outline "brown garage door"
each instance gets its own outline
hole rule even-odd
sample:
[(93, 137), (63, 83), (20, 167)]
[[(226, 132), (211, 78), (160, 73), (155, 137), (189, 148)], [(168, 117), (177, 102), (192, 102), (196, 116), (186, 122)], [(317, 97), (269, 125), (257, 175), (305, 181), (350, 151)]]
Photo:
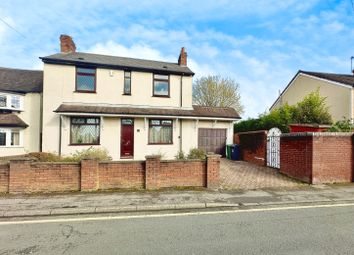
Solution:
[(199, 128), (198, 131), (198, 148), (204, 149), (207, 152), (213, 152), (217, 154), (225, 155), (226, 137), (227, 130), (225, 129), (215, 129)]

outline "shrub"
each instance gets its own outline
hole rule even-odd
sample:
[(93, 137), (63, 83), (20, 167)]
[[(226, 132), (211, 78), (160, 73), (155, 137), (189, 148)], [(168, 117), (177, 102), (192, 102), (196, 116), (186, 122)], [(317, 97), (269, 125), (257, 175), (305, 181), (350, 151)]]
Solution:
[(268, 113), (260, 114), (258, 118), (254, 119), (250, 119), (234, 124), (234, 132), (239, 133), (237, 132), (242, 132), (262, 130), (268, 130), (274, 127), (278, 128), (283, 132), (289, 132), (289, 126), (292, 122), (293, 112), (294, 107), (287, 104), (283, 105), (283, 106)]
[(61, 161), (61, 157), (53, 153), (39, 152), (31, 152), (33, 153), (29, 153), (28, 156), (36, 159), (41, 162), (57, 162)]
[(90, 147), (90, 148), (79, 151), (77, 151), (70, 156), (64, 157), (62, 159), (67, 162), (78, 162), (84, 159), (90, 158), (91, 159), (96, 159), (100, 161), (111, 160), (113, 160), (106, 149), (96, 148)]
[(346, 119), (339, 121), (338, 121), (334, 124), (327, 130), (330, 132), (353, 132), (354, 128), (354, 126), (352, 122), (352, 120), (344, 118)]
[(69, 156), (67, 156), (61, 157), (53, 153), (39, 152), (33, 153), (29, 153), (29, 156), (32, 157), (36, 158), (38, 161), (43, 162), (79, 162), (83, 159), (88, 158), (96, 159), (100, 161), (108, 160), (112, 160), (112, 159), (109, 155), (108, 151), (105, 149), (96, 148), (90, 147), (90, 148), (79, 151), (77, 151)]
[(235, 124), (234, 127), (234, 133), (243, 132), (261, 130), (268, 130), (274, 127), (278, 128), (283, 132), (289, 132), (289, 124), (332, 124), (332, 118), (329, 112), (329, 109), (326, 105), (326, 97), (321, 97), (319, 93), (319, 89), (305, 96), (303, 100), (292, 106), (285, 104), (276, 109), (272, 110), (271, 112), (267, 113), (260, 114), (258, 118), (245, 120)]
[(200, 159), (204, 160), (206, 158), (206, 154), (204, 150), (202, 149), (196, 148), (192, 148), (192, 150), (191, 148), (187, 157), (189, 159)]
[(175, 159), (180, 160), (185, 160), (186, 158), (186, 157), (185, 153), (181, 150), (180, 151), (179, 150), (175, 156)]
[(150, 154), (153, 156), (158, 156), (162, 159), (166, 158), (166, 153), (161, 151), (160, 148), (157, 152)]

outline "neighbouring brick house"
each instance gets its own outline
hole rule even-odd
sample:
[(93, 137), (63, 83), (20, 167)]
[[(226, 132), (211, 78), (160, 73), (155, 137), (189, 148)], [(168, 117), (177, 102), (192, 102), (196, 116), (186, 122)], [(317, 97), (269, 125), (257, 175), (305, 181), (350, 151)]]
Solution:
[[(40, 58), (44, 63), (43, 73), (35, 71), (40, 77), (35, 90), (23, 91), (12, 90), (8, 93), (22, 93), (24, 105), (24, 114), (35, 111), (30, 118), (24, 116), (22, 126), (28, 130), (32, 127), (37, 127), (35, 135), (24, 135), (19, 137), (31, 137), (31, 141), (26, 141), (26, 146), (32, 146), (9, 154), (21, 154), (34, 151), (54, 152), (60, 155), (68, 155), (76, 151), (92, 147), (107, 149), (114, 160), (127, 159), (144, 160), (146, 155), (159, 154), (170, 160), (181, 150), (187, 152), (192, 148), (201, 148), (208, 152), (224, 154), (226, 143), (232, 143), (233, 135), (233, 122), (240, 118), (237, 112), (231, 108), (223, 108), (205, 107), (192, 105), (192, 80), (194, 73), (187, 67), (187, 54), (182, 47), (177, 63), (173, 63), (76, 52), (76, 46), (70, 36), (62, 35), (60, 39), (60, 53)], [(22, 117), (22, 113), (4, 117), (13, 121), (17, 117)], [(14, 114), (19, 109), (6, 109), (6, 113)], [(33, 101), (26, 100), (31, 94), (35, 95)], [(21, 85), (28, 88), (32, 85), (28, 82)], [(0, 90), (2, 80), (0, 75)]]
[(41, 122), (41, 103), (43, 79), (43, 71), (26, 70), (7, 68), (0, 68), (0, 156), (6, 156), (23, 154), (40, 150)]

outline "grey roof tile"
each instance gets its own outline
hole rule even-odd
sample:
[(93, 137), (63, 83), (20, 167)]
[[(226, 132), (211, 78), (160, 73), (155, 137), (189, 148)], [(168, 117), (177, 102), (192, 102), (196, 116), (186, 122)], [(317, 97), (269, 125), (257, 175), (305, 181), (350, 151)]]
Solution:
[(28, 127), (28, 125), (20, 118), (15, 114), (7, 113), (0, 113), (0, 126), (3, 127)]
[(14, 69), (10, 68), (4, 68), (0, 67), (0, 91), (5, 91), (22, 93), (37, 92), (42, 92), (43, 88), (43, 71), (31, 70)]
[(304, 71), (300, 70), (299, 73), (301, 73), (313, 76), (324, 79), (352, 86), (354, 86), (354, 75), (346, 74), (327, 73), (317, 72)]
[(80, 113), (103, 114), (118, 114), (135, 115), (139, 115), (143, 116), (146, 115), (173, 116), (196, 117), (225, 118), (234, 119), (240, 119), (239, 114), (232, 108), (213, 107), (197, 106), (193, 106), (193, 110), (176, 109), (156, 108), (148, 108), (117, 106), (107, 106), (88, 104), (62, 104), (54, 111), (61, 113)]
[(186, 66), (181, 66), (176, 63), (149, 60), (123, 57), (104, 55), (88, 53), (76, 52), (71, 53), (60, 53), (40, 58), (46, 63), (73, 64), (77, 65), (82, 64), (91, 65), (99, 67), (115, 68), (119, 69), (123, 69), (147, 71), (152, 71), (166, 73), (180, 74), (191, 75), (195, 74)]

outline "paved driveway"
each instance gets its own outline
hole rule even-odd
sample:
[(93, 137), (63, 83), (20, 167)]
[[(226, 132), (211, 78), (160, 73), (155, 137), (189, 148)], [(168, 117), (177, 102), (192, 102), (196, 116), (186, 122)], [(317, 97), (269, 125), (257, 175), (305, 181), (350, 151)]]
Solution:
[(286, 188), (298, 187), (304, 184), (294, 180), (284, 175), (280, 174), (278, 170), (273, 168), (265, 167), (258, 166), (247, 162), (241, 161), (233, 161), (222, 158), (220, 167), (221, 189), (250, 189), (269, 188), (288, 187)]

